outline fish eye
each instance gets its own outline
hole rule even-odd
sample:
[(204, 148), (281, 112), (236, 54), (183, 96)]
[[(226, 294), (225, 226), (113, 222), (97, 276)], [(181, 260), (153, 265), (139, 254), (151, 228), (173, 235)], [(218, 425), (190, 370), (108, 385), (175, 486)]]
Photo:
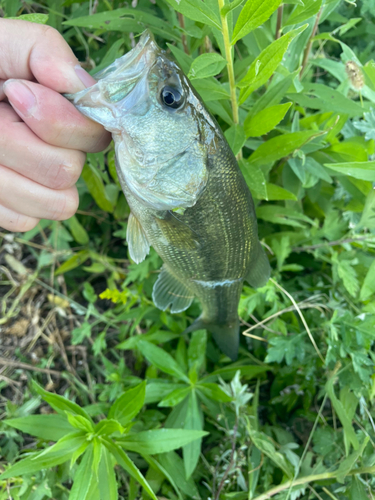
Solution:
[(180, 91), (173, 87), (169, 86), (166, 86), (162, 89), (161, 94), (161, 98), (163, 103), (167, 106), (171, 108), (176, 109), (180, 107), (183, 103), (184, 99)]

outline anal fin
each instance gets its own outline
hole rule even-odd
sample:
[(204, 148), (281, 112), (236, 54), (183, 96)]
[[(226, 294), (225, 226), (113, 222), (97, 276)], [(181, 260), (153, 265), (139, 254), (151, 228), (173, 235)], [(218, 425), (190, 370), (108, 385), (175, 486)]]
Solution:
[(126, 237), (130, 256), (133, 261), (138, 264), (144, 260), (146, 256), (149, 252), (150, 248), (146, 235), (141, 225), (136, 217), (131, 213), (128, 220), (127, 232)]
[(258, 242), (253, 254), (246, 274), (244, 278), (253, 288), (258, 288), (266, 285), (270, 277), (271, 268), (268, 259), (264, 250), (260, 243)]
[(152, 296), (155, 306), (164, 311), (171, 305), (170, 313), (177, 313), (186, 310), (192, 303), (194, 296), (184, 284), (171, 274), (165, 265), (164, 265), (158, 278), (153, 288)]

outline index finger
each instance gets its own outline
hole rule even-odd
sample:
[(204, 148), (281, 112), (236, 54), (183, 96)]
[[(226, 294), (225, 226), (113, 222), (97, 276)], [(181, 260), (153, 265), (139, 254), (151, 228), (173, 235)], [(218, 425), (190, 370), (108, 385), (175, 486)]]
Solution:
[[(11, 78), (31, 80), (35, 79), (41, 84), (60, 93), (74, 93), (94, 84), (95, 80), (79, 66), (78, 60), (60, 33), (52, 27), (20, 20), (0, 19), (0, 86), (1, 88), (1, 80), (6, 80)], [(0, 89), (0, 100), (2, 93)]]

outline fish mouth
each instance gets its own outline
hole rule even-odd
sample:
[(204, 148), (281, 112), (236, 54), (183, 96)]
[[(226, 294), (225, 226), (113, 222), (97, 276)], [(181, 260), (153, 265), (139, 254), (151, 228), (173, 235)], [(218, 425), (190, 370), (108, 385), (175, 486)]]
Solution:
[(94, 76), (98, 81), (92, 86), (74, 94), (63, 94), (83, 114), (100, 123), (110, 131), (114, 131), (118, 128), (111, 126), (111, 122), (132, 108), (147, 92), (147, 76), (162, 51), (157, 45), (151, 32), (147, 29), (141, 36), (137, 45), (130, 51)]

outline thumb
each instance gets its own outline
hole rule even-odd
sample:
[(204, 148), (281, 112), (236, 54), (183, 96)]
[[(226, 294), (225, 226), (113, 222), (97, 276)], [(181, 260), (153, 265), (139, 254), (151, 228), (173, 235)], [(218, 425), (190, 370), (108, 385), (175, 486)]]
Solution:
[(11, 78), (20, 79), (35, 80), (41, 84), (60, 93), (73, 93), (92, 85), (96, 82), (86, 71), (81, 68), (76, 57), (60, 33), (51, 27), (19, 20), (0, 19), (0, 80), (6, 80)]

